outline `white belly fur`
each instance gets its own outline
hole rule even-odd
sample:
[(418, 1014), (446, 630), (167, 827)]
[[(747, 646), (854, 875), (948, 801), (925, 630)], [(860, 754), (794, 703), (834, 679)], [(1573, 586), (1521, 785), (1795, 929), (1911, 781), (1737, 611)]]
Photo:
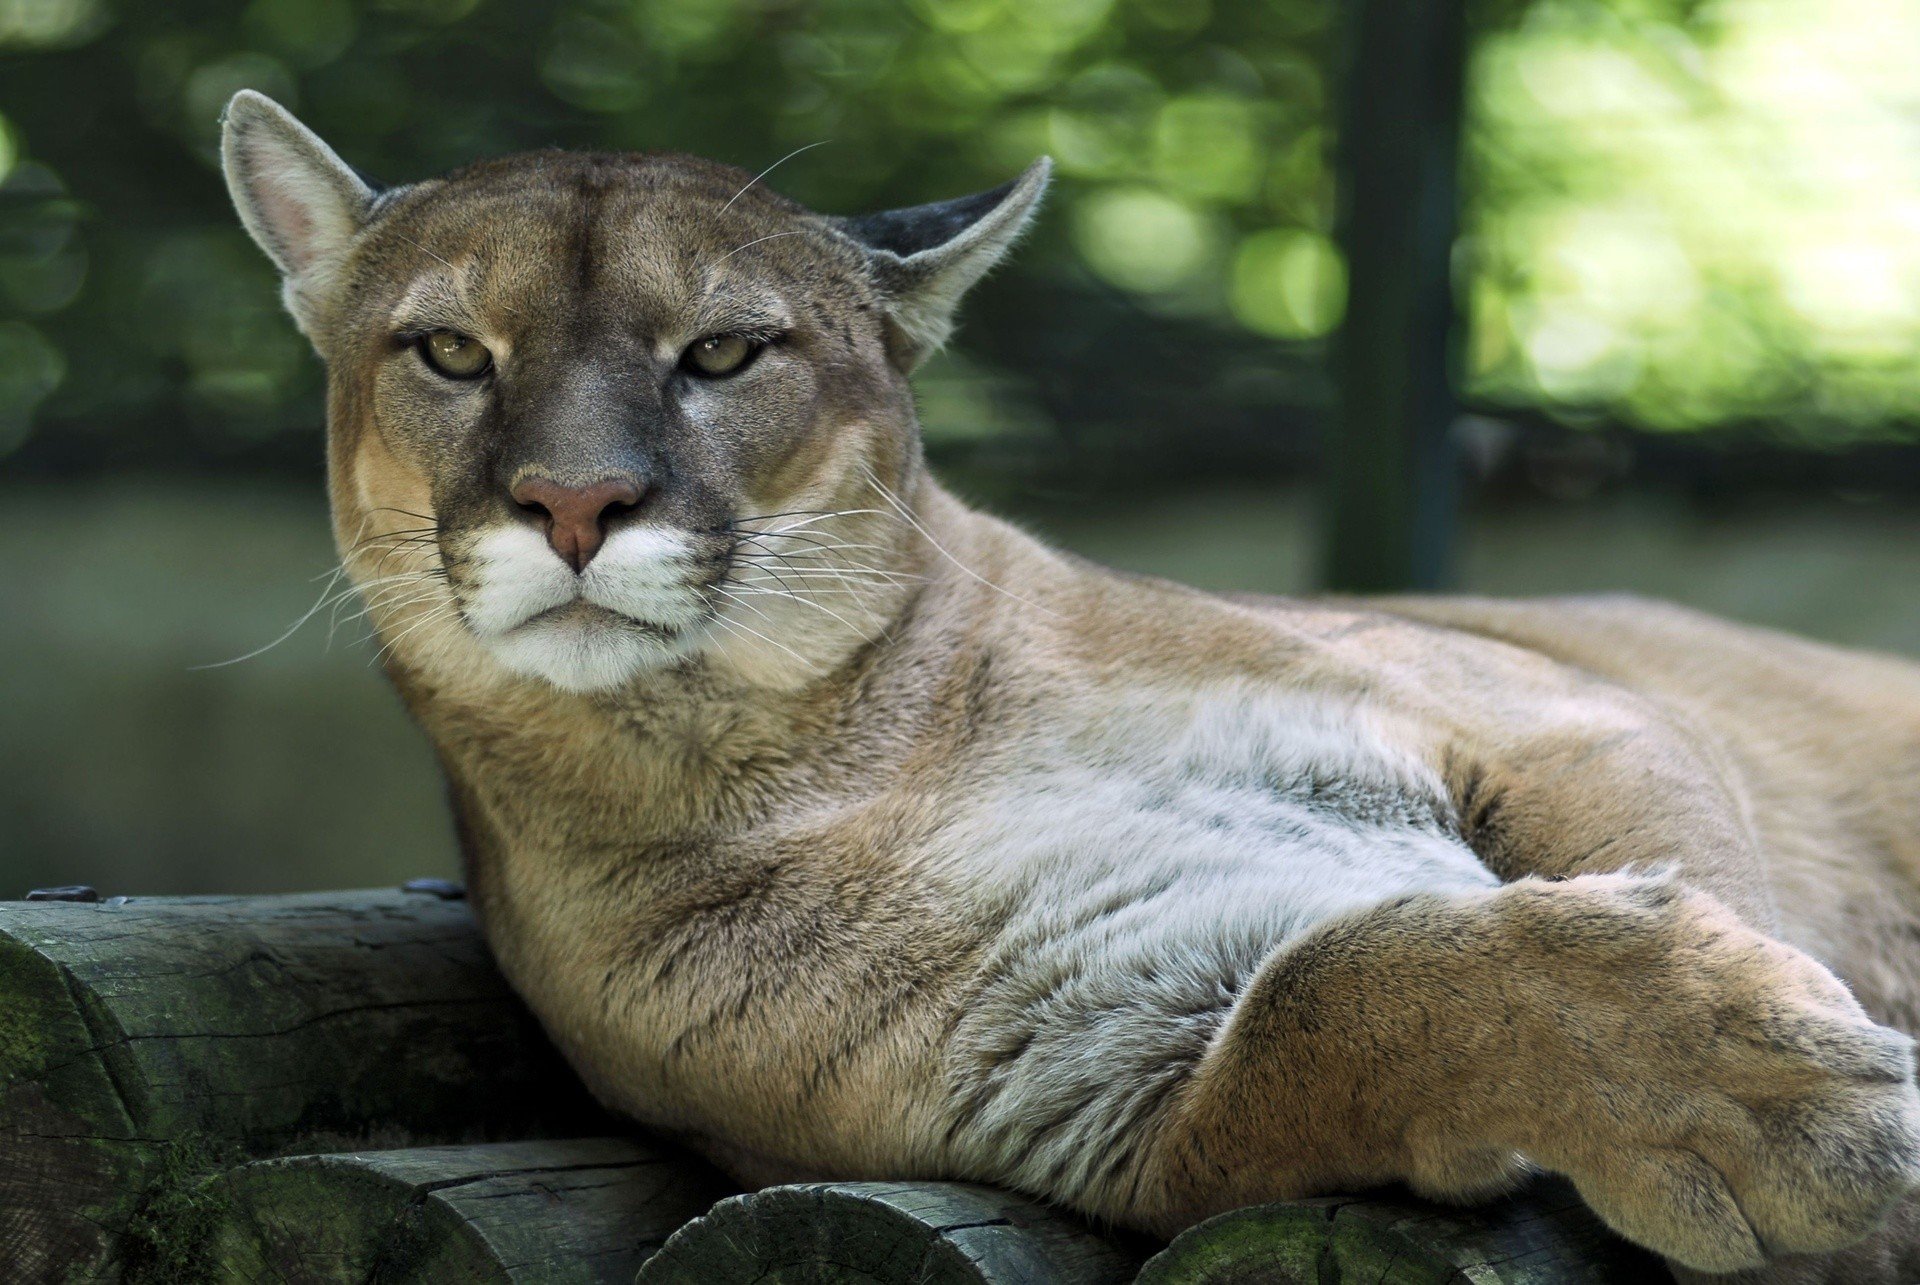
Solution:
[(1405, 749), (1411, 737), (1387, 737), (1377, 717), (1348, 703), (1244, 685), (1192, 693), (1134, 693), (1049, 726), (1070, 729), (1022, 744), (996, 765), (993, 785), (940, 840), (932, 866), (1001, 926), (976, 993), (947, 1050), (954, 1160), (1035, 1188), (1077, 1194), (1115, 1179), (1124, 1162), (1107, 1140), (1131, 1135), (1200, 1056), (1245, 986), (1277, 947), (1329, 918), (1410, 892), (1482, 889), (1498, 882), (1458, 837), (1440, 777)]

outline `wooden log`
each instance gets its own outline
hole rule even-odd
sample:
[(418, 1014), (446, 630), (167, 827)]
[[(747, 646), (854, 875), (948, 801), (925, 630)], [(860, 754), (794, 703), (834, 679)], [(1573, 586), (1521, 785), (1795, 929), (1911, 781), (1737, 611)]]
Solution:
[(1229, 1212), (1188, 1229), (1144, 1265), (1137, 1285), (1342, 1285), (1346, 1282), (1394, 1285), (1640, 1285), (1669, 1278), (1659, 1259), (1613, 1236), (1562, 1180), (1540, 1181), (1516, 1197), (1474, 1209), (1442, 1206), (1405, 1197), (1331, 1198), (1257, 1206)]
[(384, 1145), (597, 1134), (612, 1131), (495, 970), (467, 908), (457, 901), (393, 891), (250, 898), (169, 898), (0, 904), (0, 1256), (10, 1281), (85, 1280), (111, 1276), (161, 1243), (173, 1197), (210, 1169), (253, 1157), (383, 1140)]
[(991, 1188), (949, 1183), (851, 1182), (779, 1186), (721, 1201), (709, 1213), (681, 1228), (639, 1271), (638, 1285), (712, 1285), (716, 1282), (771, 1280), (787, 1285), (894, 1285), (1003, 1285), (1103, 1285), (1132, 1280), (1144, 1255), (1137, 1246), (1101, 1237), (1073, 1217)]
[(172, 1274), (189, 1279), (329, 1283), (539, 1282), (543, 1285), (630, 1285), (638, 1269), (674, 1231), (735, 1189), (709, 1166), (657, 1145), (617, 1137), (314, 1155), (253, 1162), (206, 1180), (199, 1227), (182, 1230)]

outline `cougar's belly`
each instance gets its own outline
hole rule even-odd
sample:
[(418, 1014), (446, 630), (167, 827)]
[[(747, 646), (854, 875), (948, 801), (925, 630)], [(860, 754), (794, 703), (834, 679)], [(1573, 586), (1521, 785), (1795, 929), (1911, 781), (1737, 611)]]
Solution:
[(1471, 891), (1497, 882), (1453, 831), (1451, 807), (1437, 778), (1365, 710), (1251, 685), (1160, 696), (1131, 694), (1096, 718), (1028, 746), (1018, 767), (1007, 763), (940, 839), (931, 863), (995, 930), (946, 1052), (955, 1161), (1059, 1191), (1093, 1179), (1073, 1168), (1108, 1152), (1194, 1062), (1268, 956), (1317, 923), (1403, 893)]

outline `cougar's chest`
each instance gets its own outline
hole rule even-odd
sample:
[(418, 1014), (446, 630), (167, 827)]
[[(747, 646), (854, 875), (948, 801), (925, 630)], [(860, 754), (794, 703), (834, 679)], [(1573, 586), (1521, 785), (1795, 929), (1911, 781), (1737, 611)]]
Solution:
[(1459, 837), (1451, 802), (1416, 733), (1360, 706), (1248, 684), (1188, 692), (1134, 693), (1065, 710), (1058, 725), (1011, 741), (945, 840), (952, 862), (967, 869), (980, 893), (1015, 919), (1063, 915), (1066, 924), (1095, 923), (1150, 901), (1164, 914), (1179, 906), (1222, 924), (1246, 917), (1254, 936), (1275, 941), (1323, 918), (1403, 891), (1489, 885), (1495, 881)]

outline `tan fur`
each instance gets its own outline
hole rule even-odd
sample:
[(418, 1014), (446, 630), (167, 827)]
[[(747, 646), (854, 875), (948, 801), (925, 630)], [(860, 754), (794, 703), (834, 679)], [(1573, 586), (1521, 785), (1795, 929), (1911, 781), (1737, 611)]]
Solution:
[[(1567, 1172), (1614, 1227), (1692, 1267), (1897, 1280), (1902, 1241), (1847, 1251), (1920, 1176), (1920, 1116), (1908, 1040), (1868, 1018), (1915, 1030), (1920, 916), (1920, 667), (1815, 646), (1646, 603), (1232, 600), (1110, 573), (1055, 552), (948, 497), (921, 467), (905, 376), (965, 280), (929, 290), (757, 185), (747, 175), (687, 159), (551, 157), (501, 161), (388, 197), (339, 265), (316, 340), (330, 367), (330, 481), (342, 556), (369, 591), (393, 678), (440, 753), (456, 799), (474, 902), (503, 968), (598, 1095), (618, 1110), (688, 1138), (752, 1183), (803, 1177), (956, 1177), (1019, 1184), (1113, 1221), (1165, 1233), (1235, 1204), (1396, 1180), (1459, 1199), (1501, 1191), (1532, 1163)], [(688, 287), (729, 247), (782, 234), (732, 262), (782, 286), (810, 365), (747, 387), (779, 447), (690, 448), (684, 463), (747, 512), (843, 511), (822, 524), (887, 576), (820, 596), (841, 625), (769, 598), (767, 621), (797, 654), (729, 633), (606, 690), (568, 693), (502, 667), (447, 608), (470, 594), (477, 517), (460, 529), (445, 498), (474, 481), (386, 321), (406, 290), (453, 270), (473, 328), (513, 362), (565, 325), (693, 335)], [(1334, 863), (1372, 844), (1420, 877), (1346, 910), (1338, 899), (1265, 937), (1260, 902), (1316, 893), (1319, 865), (1239, 866), (1233, 845), (1206, 849), (1218, 886), (1252, 890), (1213, 906), (1119, 831), (1091, 849), (996, 847), (1082, 805), (1079, 792), (1140, 781), (1138, 823), (1198, 844), (1237, 816), (1207, 817), (1208, 798), (1262, 800), (1252, 763), (1293, 808), (1272, 823)], [(595, 226), (630, 229), (581, 286), (561, 248), (589, 198)], [(1108, 1060), (1104, 1012), (1137, 1030), (1138, 1064)], [(414, 571), (395, 599), (375, 577)]]

